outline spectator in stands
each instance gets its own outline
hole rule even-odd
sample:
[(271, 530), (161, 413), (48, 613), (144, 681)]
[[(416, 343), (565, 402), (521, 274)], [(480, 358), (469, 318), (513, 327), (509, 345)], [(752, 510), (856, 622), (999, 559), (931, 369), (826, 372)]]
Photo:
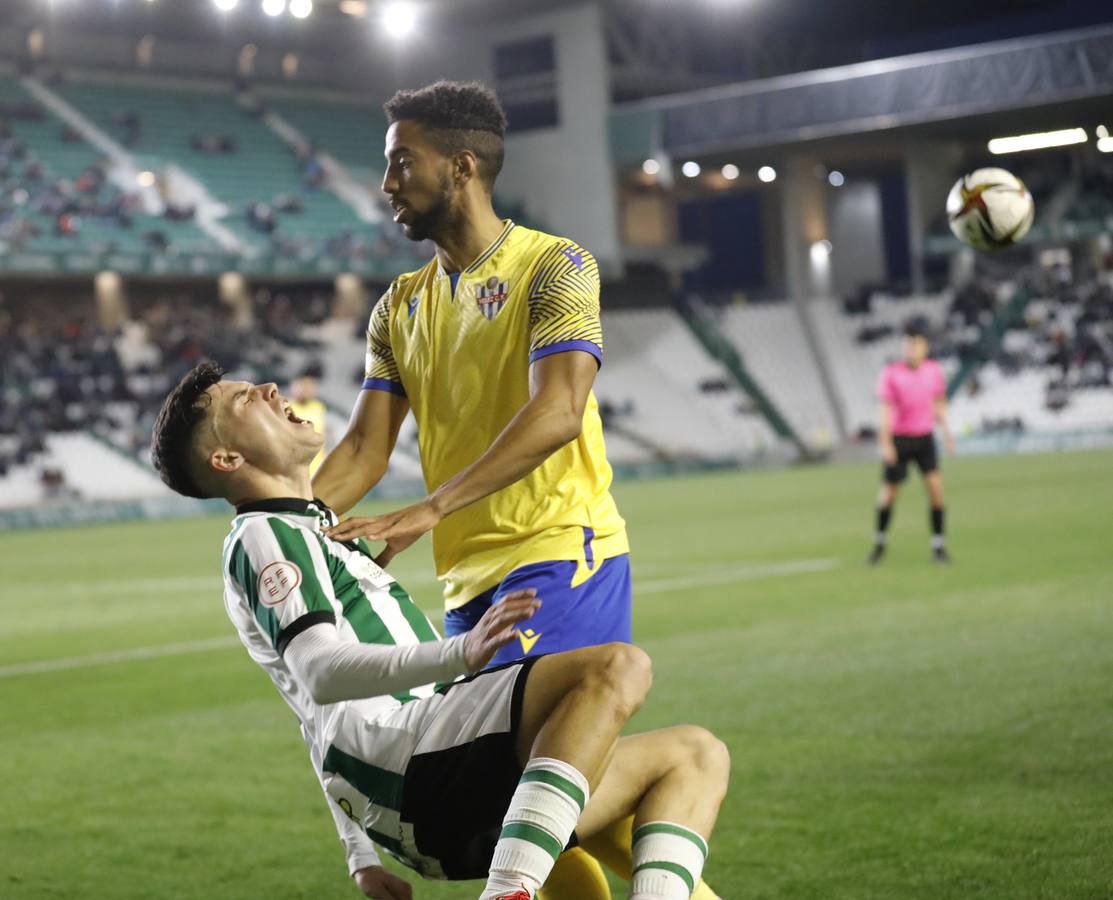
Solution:
[(157, 229), (153, 229), (145, 232), (144, 237), (145, 242), (148, 248), (158, 253), (164, 253), (169, 249), (170, 243), (166, 235), (163, 231)]
[(141, 118), (137, 112), (128, 110), (115, 113), (112, 118), (114, 124), (120, 128), (121, 132), (120, 142), (127, 147), (134, 147), (140, 142), (142, 123)]
[(312, 144), (295, 151), (300, 167), (303, 182), (307, 188), (316, 190), (324, 185), (326, 178), (324, 168), (319, 159), (316, 147)]
[(273, 233), (277, 225), (274, 209), (268, 204), (262, 201), (257, 201), (249, 205), (247, 212), (247, 220), (250, 226), (257, 231), (266, 234)]
[(986, 325), (996, 308), (996, 303), (992, 287), (983, 282), (974, 280), (968, 283), (956, 291), (950, 310), (950, 315), (959, 317), (966, 325)]
[(57, 502), (80, 499), (81, 493), (67, 484), (64, 471), (57, 467), (45, 467), (40, 474), (40, 485), (42, 492), (42, 497), (45, 502)]
[(299, 213), (304, 211), (304, 205), (301, 199), (293, 194), (285, 193), (280, 193), (273, 198), (273, 204), (274, 208), (281, 212), (286, 212)]
[(77, 235), (80, 231), (81, 227), (81, 221), (79, 217), (69, 212), (64, 212), (58, 216), (55, 222), (55, 235), (68, 237)]
[(75, 186), (78, 192), (84, 194), (94, 194), (98, 192), (104, 184), (106, 176), (104, 170), (98, 166), (94, 165), (86, 168), (77, 179)]
[(196, 211), (195, 206), (179, 206), (167, 201), (165, 205), (163, 216), (168, 220), (173, 221), (189, 221), (194, 218)]

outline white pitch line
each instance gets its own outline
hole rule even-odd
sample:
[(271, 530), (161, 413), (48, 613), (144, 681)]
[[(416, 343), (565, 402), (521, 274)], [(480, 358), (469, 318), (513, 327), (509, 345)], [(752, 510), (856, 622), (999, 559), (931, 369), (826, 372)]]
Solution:
[(223, 582), (219, 576), (183, 576), (179, 577), (139, 578), (104, 581), (73, 581), (50, 584), (46, 582), (18, 584), (14, 585), (13, 595), (27, 596), (39, 593), (55, 598), (61, 596), (79, 598), (83, 597), (124, 594), (146, 594), (213, 591), (220, 592)]
[(0, 679), (25, 675), (47, 673), (140, 660), (153, 659), (213, 650), (230, 648), (241, 643), (234, 635), (172, 644), (164, 644), (96, 654), (19, 663), (0, 667)]
[[(179, 643), (150, 646), (88, 655), (36, 661), (0, 666), (0, 679), (28, 675), (48, 673), (140, 660), (153, 659), (228, 648), (240, 644), (236, 637), (228, 636)], [(819, 558), (763, 564), (753, 564), (717, 570), (712, 569), (689, 575), (664, 578), (635, 580), (634, 588), (635, 600), (642, 595), (741, 582), (765, 578), (831, 570), (840, 566), (840, 560), (832, 558)], [(152, 586), (156, 579), (142, 580), (145, 588)]]
[(638, 581), (635, 573), (633, 592), (635, 604), (639, 595), (659, 593), (690, 588), (728, 584), (765, 578), (831, 570), (840, 566), (840, 560), (832, 558), (785, 561), (780, 563), (753, 564), (726, 569), (713, 570), (681, 576)]

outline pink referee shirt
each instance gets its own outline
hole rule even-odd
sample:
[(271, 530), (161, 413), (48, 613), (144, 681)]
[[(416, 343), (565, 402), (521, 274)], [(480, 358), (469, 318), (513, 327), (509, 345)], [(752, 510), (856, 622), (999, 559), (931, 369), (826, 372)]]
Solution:
[(892, 412), (891, 424), (893, 434), (903, 436), (920, 436), (932, 433), (934, 426), (934, 402), (945, 396), (945, 380), (941, 367), (935, 360), (927, 359), (917, 368), (913, 369), (903, 361), (891, 363), (882, 371), (878, 387), (878, 399), (891, 404)]

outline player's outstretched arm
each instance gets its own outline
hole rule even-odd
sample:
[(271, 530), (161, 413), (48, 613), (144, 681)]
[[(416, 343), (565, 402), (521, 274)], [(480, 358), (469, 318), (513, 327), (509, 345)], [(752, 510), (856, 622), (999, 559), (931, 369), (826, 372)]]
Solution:
[(295, 678), (308, 692), (315, 703), (323, 705), (396, 693), (429, 683), (449, 681), (460, 675), (482, 669), (500, 648), (515, 639), (518, 625), (532, 616), (540, 605), (534, 590), (513, 592), (486, 613), (472, 631), (447, 640), (399, 646), (347, 643), (340, 640), (335, 625), (327, 623), (313, 625), (296, 634), (286, 646), (284, 658)]
[(556, 451), (577, 437), (582, 429), (584, 411), (598, 368), (597, 359), (587, 352), (575, 350), (543, 357), (530, 367), (530, 397), (480, 458), (440, 486), (424, 501), (393, 513), (375, 517), (350, 519), (329, 530), (329, 537), (341, 541), (363, 536), (371, 540), (386, 540), (391, 554), (405, 549), (449, 514), (516, 482), (532, 471)]
[(358, 398), (347, 431), (341, 441), (328, 455), (312, 480), (314, 494), (340, 515), (345, 513), (363, 498), (385, 473), (398, 436), (399, 430), (409, 408), (406, 398), (397, 394), (375, 389), (364, 389)]

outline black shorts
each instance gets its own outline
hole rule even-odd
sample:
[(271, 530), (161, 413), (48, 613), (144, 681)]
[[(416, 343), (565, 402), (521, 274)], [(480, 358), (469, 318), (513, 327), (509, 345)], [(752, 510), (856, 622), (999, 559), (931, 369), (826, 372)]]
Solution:
[[(485, 712), (471, 703), (463, 703), (459, 714), (467, 715), (468, 724), (460, 724), (460, 743), (412, 755), (405, 773), (402, 799), (401, 820), (413, 828), (413, 839), (421, 856), (438, 861), (441, 872), (432, 875), (453, 880), (486, 878), (506, 814), (523, 771), (514, 749), (521, 720), (524, 692), (531, 668), (543, 655), (483, 671), (444, 687), (437, 693), (449, 703), (442, 713), (448, 721), (454, 718), (454, 695), (472, 692), (484, 682), (497, 683), (505, 670), (516, 669), (509, 705), (509, 726), (474, 736), (466, 734)], [(577, 843), (574, 834), (569, 846)]]
[(925, 435), (913, 436), (898, 435), (893, 438), (897, 459), (895, 465), (883, 465), (883, 480), (889, 484), (899, 484), (906, 479), (909, 461), (914, 461), (923, 475), (939, 470), (938, 457), (934, 435), (930, 433)]

